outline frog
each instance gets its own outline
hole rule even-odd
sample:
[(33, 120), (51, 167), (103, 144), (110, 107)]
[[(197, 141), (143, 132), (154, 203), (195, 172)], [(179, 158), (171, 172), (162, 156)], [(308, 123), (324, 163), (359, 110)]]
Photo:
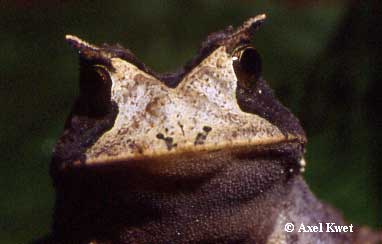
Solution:
[[(297, 117), (277, 99), (273, 91), (262, 75), (262, 62), (258, 49), (252, 44), (252, 39), (266, 19), (266, 14), (260, 14), (247, 20), (236, 28), (230, 26), (221, 31), (210, 34), (202, 44), (196, 56), (174, 73), (157, 73), (137, 58), (130, 50), (119, 45), (93, 45), (73, 35), (66, 35), (66, 41), (78, 52), (80, 71), (79, 94), (65, 123), (64, 130), (53, 151), (50, 169), (56, 196), (51, 234), (42, 243), (328, 243), (358, 243), (360, 235), (376, 241), (376, 236), (345, 221), (340, 212), (316, 198), (303, 178), (306, 163), (304, 157), (307, 137)], [(346, 227), (347, 231), (336, 232), (314, 231), (321, 222)]]

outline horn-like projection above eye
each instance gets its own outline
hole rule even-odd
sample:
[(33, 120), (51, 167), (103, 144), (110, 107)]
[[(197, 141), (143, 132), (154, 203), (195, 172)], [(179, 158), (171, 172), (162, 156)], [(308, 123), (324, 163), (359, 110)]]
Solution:
[(241, 48), (234, 53), (233, 60), (233, 64), (236, 75), (241, 86), (246, 87), (250, 87), (255, 84), (256, 81), (260, 78), (262, 69), (261, 58), (258, 52), (252, 47), (245, 47)]

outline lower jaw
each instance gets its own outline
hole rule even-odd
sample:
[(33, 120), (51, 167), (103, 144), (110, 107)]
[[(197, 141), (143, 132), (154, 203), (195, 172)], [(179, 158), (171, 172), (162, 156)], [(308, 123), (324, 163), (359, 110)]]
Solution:
[[(64, 172), (55, 179), (56, 195), (56, 202), (54, 218), (54, 233), (65, 238), (87, 240), (92, 238), (111, 239), (124, 234), (131, 236), (143, 236), (139, 238), (149, 238), (154, 233), (164, 232), (163, 236), (174, 237), (176, 230), (182, 235), (193, 238), (194, 232), (203, 233), (208, 229), (218, 236), (230, 235), (238, 239), (242, 230), (253, 225), (261, 225), (263, 214), (269, 210), (264, 206), (268, 194), (285, 189), (283, 185), (299, 172), (298, 163), (302, 153), (301, 145), (294, 143), (285, 143), (254, 150), (221, 151), (211, 152), (191, 157), (182, 157), (156, 161), (119, 162), (115, 164), (76, 168)], [(262, 215), (255, 212), (262, 208)], [(226, 227), (222, 228), (219, 223), (225, 223)], [(252, 217), (244, 216), (252, 213)], [(274, 206), (281, 203), (273, 202)]]

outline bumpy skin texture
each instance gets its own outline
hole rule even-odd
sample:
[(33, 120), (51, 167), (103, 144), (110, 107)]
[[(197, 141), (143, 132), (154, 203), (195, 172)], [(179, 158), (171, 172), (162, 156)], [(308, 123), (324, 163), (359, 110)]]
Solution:
[[(300, 175), (306, 141), (304, 132), (296, 118), (283, 106), (279, 103), (255, 66), (253, 77), (245, 68), (243, 52), (237, 50), (249, 43), (252, 36), (264, 19), (264, 14), (247, 20), (243, 25), (235, 30), (231, 26), (223, 31), (211, 34), (203, 44), (197, 56), (179, 72), (163, 75), (157, 74), (136, 59), (130, 51), (118, 46), (93, 46), (73, 36), (67, 36), (67, 40), (79, 51), (81, 68), (80, 94), (66, 123), (64, 133), (55, 147), (51, 167), (51, 171), (56, 191), (56, 201), (52, 234), (41, 243), (347, 243), (356, 242), (356, 236), (351, 233), (286, 233), (283, 226), (288, 222), (316, 225), (320, 222), (334, 222), (338, 225), (345, 224), (340, 215), (314, 197)], [(257, 57), (251, 48), (246, 57)], [(254, 58), (249, 65), (260, 60)]]

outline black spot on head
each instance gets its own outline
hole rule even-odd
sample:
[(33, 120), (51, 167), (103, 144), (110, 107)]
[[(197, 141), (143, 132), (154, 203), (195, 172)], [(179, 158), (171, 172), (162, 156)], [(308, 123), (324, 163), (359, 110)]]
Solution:
[(176, 142), (174, 145), (173, 140), (173, 138), (171, 137), (166, 137), (161, 133), (159, 133), (155, 136), (159, 139), (161, 140), (165, 140), (164, 141), (166, 144), (168, 150), (170, 150), (175, 147), (177, 147), (177, 146)]
[(212, 128), (208, 126), (204, 126), (203, 129), (206, 133), (209, 133), (212, 129)]
[(195, 139), (194, 144), (195, 145), (200, 145), (204, 144), (204, 142), (207, 136), (205, 135), (207, 134), (202, 133), (198, 133)]
[(204, 143), (207, 138), (208, 134), (212, 129), (212, 128), (208, 126), (204, 126), (203, 128), (203, 132), (198, 133), (195, 139), (194, 144), (195, 145), (200, 145), (204, 144)]
[(183, 127), (183, 126), (178, 120), (178, 124), (182, 132), (183, 137), (185, 134)]
[(169, 143), (172, 144), (173, 140), (173, 138), (171, 137), (166, 137), (163, 139), (167, 142), (165, 143)]

